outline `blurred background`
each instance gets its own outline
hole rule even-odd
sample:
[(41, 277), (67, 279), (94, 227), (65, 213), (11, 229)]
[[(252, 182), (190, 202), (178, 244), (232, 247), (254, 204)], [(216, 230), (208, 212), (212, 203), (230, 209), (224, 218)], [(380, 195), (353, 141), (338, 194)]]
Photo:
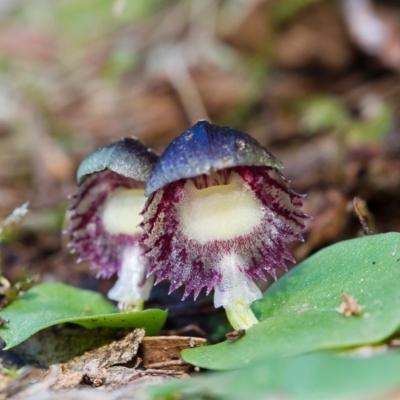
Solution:
[(248, 132), (285, 163), (284, 174), (297, 192), (306, 193), (305, 210), (312, 217), (305, 232), (306, 242), (292, 247), (298, 261), (330, 243), (364, 234), (352, 201), (355, 197), (358, 212), (375, 232), (400, 231), (400, 74), (400, 5), (398, 1), (334, 0), (87, 0), (0, 0), (0, 221), (16, 207), (28, 201), (30, 210), (18, 229), (8, 231), (1, 248), (3, 274), (12, 281), (39, 273), (40, 281), (59, 281), (106, 292), (113, 282), (97, 281), (86, 263), (77, 265), (65, 248), (66, 238), (61, 235), (68, 195), (75, 193), (75, 171), (81, 160), (97, 147), (126, 136), (135, 136), (159, 152), (176, 136), (202, 118)]

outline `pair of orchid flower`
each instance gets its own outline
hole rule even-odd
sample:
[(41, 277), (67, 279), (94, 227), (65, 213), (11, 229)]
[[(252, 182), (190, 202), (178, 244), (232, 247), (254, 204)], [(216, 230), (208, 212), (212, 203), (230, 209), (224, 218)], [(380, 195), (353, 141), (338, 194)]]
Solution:
[(98, 276), (108, 278), (117, 272), (119, 278), (108, 294), (109, 298), (118, 301), (120, 309), (141, 309), (148, 298), (155, 277), (157, 283), (163, 280), (170, 280), (170, 292), (185, 284), (184, 299), (193, 291), (195, 299), (205, 287), (208, 294), (214, 288), (214, 307), (223, 306), (234, 329), (246, 329), (258, 322), (250, 308), (251, 303), (263, 296), (254, 280), (266, 279), (265, 272), (276, 279), (276, 267), (286, 270), (285, 259), (294, 261), (286, 246), (292, 240), (302, 240), (301, 230), (307, 217), (301, 210), (303, 196), (292, 191), (280, 172), (282, 164), (252, 137), (240, 131), (200, 121), (172, 141), (160, 157), (135, 139), (127, 138), (98, 149), (83, 160), (77, 172), (78, 191), (73, 197), (73, 203), (70, 209), (70, 251), (79, 253), (81, 259), (88, 259), (98, 271)]

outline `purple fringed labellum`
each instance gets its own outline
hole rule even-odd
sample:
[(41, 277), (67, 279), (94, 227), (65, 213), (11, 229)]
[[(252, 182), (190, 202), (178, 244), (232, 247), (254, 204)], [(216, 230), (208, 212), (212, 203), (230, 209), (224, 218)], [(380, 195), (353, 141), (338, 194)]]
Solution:
[(70, 226), (68, 230), (71, 236), (70, 246), (73, 251), (78, 253), (80, 260), (87, 259), (91, 261), (91, 265), (98, 270), (98, 277), (108, 278), (119, 271), (122, 261), (122, 256), (124, 248), (137, 242), (141, 232), (136, 226), (141, 220), (133, 214), (136, 210), (139, 215), (141, 208), (140, 202), (132, 211), (131, 221), (127, 222), (125, 232), (111, 227), (114, 221), (113, 217), (108, 215), (106, 203), (110, 202), (112, 194), (119, 193), (126, 190), (133, 190), (137, 189), (139, 198), (144, 185), (127, 178), (118, 175), (108, 170), (104, 170), (84, 177), (79, 185), (78, 193), (73, 196), (73, 204), (70, 208)]
[[(143, 211), (143, 233), (141, 241), (151, 262), (150, 272), (156, 276), (156, 282), (167, 280), (171, 281), (170, 292), (185, 284), (184, 299), (193, 291), (195, 299), (204, 287), (208, 293), (215, 288), (214, 303), (216, 307), (223, 306), (228, 310), (240, 310), (247, 307), (255, 300), (261, 298), (261, 291), (253, 281), (257, 279), (266, 279), (266, 273), (276, 279), (276, 268), (286, 269), (285, 259), (294, 261), (286, 245), (293, 240), (302, 240), (301, 232), (307, 217), (301, 210), (303, 196), (293, 192), (279, 170), (283, 165), (249, 135), (229, 128), (213, 125), (205, 121), (200, 121), (173, 141), (164, 152), (155, 167), (146, 189), (150, 196)], [(246, 326), (239, 323), (234, 328)]]
[(152, 285), (152, 279), (145, 279), (148, 271), (148, 259), (142, 256), (143, 251), (139, 242), (142, 232), (140, 225), (142, 218), (140, 214), (146, 200), (144, 193), (145, 184), (158, 157), (137, 140), (132, 138), (126, 138), (119, 141), (100, 148), (85, 158), (78, 170), (78, 191), (72, 198), (72, 205), (69, 210), (70, 225), (67, 231), (71, 238), (69, 246), (73, 253), (78, 253), (81, 260), (86, 259), (90, 261), (92, 267), (98, 270), (98, 277), (108, 278), (117, 272), (119, 277), (115, 285), (108, 294), (109, 298), (119, 301), (119, 307), (123, 309), (138, 305), (147, 299)]

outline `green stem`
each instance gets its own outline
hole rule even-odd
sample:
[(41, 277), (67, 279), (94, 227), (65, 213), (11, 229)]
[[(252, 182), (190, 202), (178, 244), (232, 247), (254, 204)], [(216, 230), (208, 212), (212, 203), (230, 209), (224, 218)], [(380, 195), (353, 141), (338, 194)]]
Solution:
[(259, 323), (258, 319), (256, 318), (249, 305), (246, 305), (242, 303), (237, 303), (235, 309), (225, 308), (227, 317), (231, 325), (235, 330), (244, 329), (248, 329), (255, 324)]

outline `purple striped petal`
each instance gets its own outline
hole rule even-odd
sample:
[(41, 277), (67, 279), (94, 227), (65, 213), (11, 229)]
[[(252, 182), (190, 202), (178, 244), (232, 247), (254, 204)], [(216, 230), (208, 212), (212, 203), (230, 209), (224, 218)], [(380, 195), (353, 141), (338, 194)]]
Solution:
[[(204, 287), (208, 292), (214, 288), (224, 291), (223, 285), (236, 287), (237, 283), (227, 281), (223, 275), (228, 273), (221, 265), (221, 261), (228, 255), (233, 255), (240, 273), (236, 279), (246, 282), (257, 279), (266, 279), (266, 274), (276, 279), (276, 268), (286, 269), (285, 260), (294, 261), (286, 245), (294, 240), (302, 240), (301, 232), (308, 217), (300, 210), (303, 196), (297, 194), (291, 190), (288, 183), (276, 168), (259, 166), (239, 166), (221, 170), (209, 175), (201, 175), (195, 178), (184, 179), (168, 184), (151, 195), (143, 212), (143, 230), (142, 243), (146, 251), (146, 255), (152, 260), (150, 272), (156, 274), (157, 282), (166, 279), (171, 282), (171, 291), (185, 284), (184, 299), (193, 291), (195, 299)], [(241, 208), (230, 220), (222, 221), (219, 215), (207, 215), (214, 206), (212, 198), (215, 194), (210, 192), (211, 203), (203, 202), (198, 209), (194, 206), (189, 206), (188, 225), (190, 217), (199, 218), (192, 231), (183, 224), (185, 203), (197, 201), (195, 197), (191, 197), (190, 191), (199, 191), (199, 196), (203, 196), (202, 189), (213, 188), (224, 191), (232, 182), (243, 187), (234, 190), (233, 196), (238, 196), (231, 201), (244, 202), (245, 207), (249, 204), (250, 211), (242, 215), (250, 221), (241, 221)], [(207, 232), (207, 223), (216, 229)], [(213, 220), (214, 216), (217, 222), (225, 226), (215, 226)], [(228, 198), (221, 197), (229, 209)], [(255, 294), (249, 292), (248, 297), (253, 298)], [(236, 212), (234, 202), (232, 208)]]

